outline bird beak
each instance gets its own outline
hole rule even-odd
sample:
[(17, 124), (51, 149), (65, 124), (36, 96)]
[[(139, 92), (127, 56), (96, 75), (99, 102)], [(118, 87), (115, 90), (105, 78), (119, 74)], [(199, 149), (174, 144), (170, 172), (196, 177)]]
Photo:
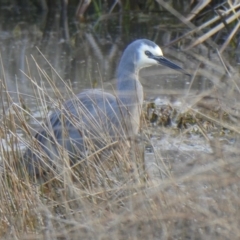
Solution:
[(152, 56), (152, 58), (156, 60), (158, 63), (162, 65), (178, 71), (180, 71), (186, 74), (187, 75), (191, 75), (189, 74), (182, 68), (168, 59), (162, 56)]

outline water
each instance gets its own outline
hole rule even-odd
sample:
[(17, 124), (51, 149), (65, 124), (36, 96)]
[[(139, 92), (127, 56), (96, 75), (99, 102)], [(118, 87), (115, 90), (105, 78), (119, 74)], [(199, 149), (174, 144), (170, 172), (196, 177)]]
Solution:
[[(51, 70), (49, 65), (39, 52), (40, 51), (51, 64), (58, 74), (66, 81), (70, 81), (73, 86), (75, 92), (79, 92), (83, 89), (95, 86), (101, 87), (101, 83), (100, 79), (104, 82), (114, 82), (115, 70), (123, 50), (132, 40), (139, 38), (145, 38), (152, 39), (161, 46), (164, 46), (172, 35), (177, 31), (175, 29), (169, 30), (168, 25), (157, 30), (156, 25), (159, 19), (154, 16), (152, 18), (148, 17), (145, 21), (138, 20), (132, 21), (128, 21), (128, 17), (124, 17), (121, 23), (118, 16), (114, 16), (109, 19), (100, 21), (95, 20), (86, 24), (79, 23), (72, 20), (69, 24), (69, 41), (65, 41), (61, 35), (61, 29), (59, 25), (59, 17), (53, 18), (52, 28), (45, 26), (43, 28), (44, 19), (40, 23), (38, 18), (34, 20), (29, 17), (28, 19), (19, 17), (8, 20), (6, 15), (6, 19), (2, 19), (2, 26), (0, 34), (0, 39), (1, 53), (7, 86), (13, 97), (18, 88), (22, 94), (32, 95), (32, 88), (27, 77), (23, 73), (29, 74), (38, 81), (40, 81), (39, 73), (35, 66), (34, 59), (39, 66), (45, 70), (56, 83), (61, 92), (64, 92), (64, 86), (55, 74)], [(168, 70), (163, 68), (156, 67), (144, 70), (141, 73), (143, 84), (147, 91), (154, 89), (161, 91), (168, 89), (187, 89), (190, 79), (183, 75)], [(182, 66), (187, 69), (194, 68), (195, 62), (187, 59), (190, 58), (184, 53), (173, 47), (164, 49), (165, 55)], [(208, 88), (212, 84), (205, 79), (200, 79), (194, 83), (193, 89), (197, 89), (201, 88), (203, 83)], [(170, 16), (167, 14), (163, 18), (165, 23)], [(134, 19), (138, 18), (137, 14)], [(0, 77), (3, 78), (2, 72)]]

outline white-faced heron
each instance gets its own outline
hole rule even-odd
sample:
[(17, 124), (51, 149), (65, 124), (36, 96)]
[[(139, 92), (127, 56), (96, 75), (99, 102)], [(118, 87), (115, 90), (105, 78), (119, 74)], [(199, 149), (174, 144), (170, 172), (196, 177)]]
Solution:
[(37, 146), (28, 148), (24, 155), (24, 158), (27, 169), (30, 174), (38, 175), (42, 174), (40, 168), (44, 168), (43, 159), (47, 157), (49, 161), (55, 164), (60, 155), (61, 149), (65, 149), (72, 163), (76, 163), (76, 160), (84, 159), (95, 151), (102, 152), (101, 149), (126, 141), (138, 133), (139, 129), (141, 112), (143, 101), (143, 88), (138, 78), (139, 70), (145, 67), (160, 64), (176, 70), (184, 71), (182, 68), (164, 57), (159, 46), (147, 39), (141, 39), (133, 42), (126, 48), (122, 56), (118, 67), (116, 76), (117, 80), (116, 94), (114, 95), (98, 89), (85, 90), (71, 99), (64, 103), (62, 109), (58, 109), (54, 111), (46, 122), (47, 127), (38, 132), (35, 137), (35, 142), (37, 142)]

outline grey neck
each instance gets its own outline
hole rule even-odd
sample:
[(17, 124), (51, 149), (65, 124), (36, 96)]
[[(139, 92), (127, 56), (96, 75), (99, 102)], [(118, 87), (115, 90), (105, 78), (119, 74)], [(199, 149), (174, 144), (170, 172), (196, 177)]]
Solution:
[(142, 90), (142, 86), (138, 79), (138, 74), (139, 70), (135, 67), (134, 61), (126, 61), (122, 59), (119, 65), (117, 73), (117, 86), (118, 96), (122, 103), (127, 106), (131, 109), (140, 104), (142, 104), (143, 93)]

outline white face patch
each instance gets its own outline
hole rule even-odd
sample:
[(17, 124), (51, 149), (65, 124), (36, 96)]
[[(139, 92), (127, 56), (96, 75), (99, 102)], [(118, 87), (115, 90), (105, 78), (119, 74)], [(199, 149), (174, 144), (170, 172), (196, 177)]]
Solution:
[(137, 56), (139, 57), (137, 61), (135, 63), (137, 68), (140, 69), (146, 67), (152, 66), (153, 65), (157, 65), (158, 63), (157, 61), (153, 59), (148, 57), (145, 53), (147, 51), (152, 52), (150, 53), (156, 56), (163, 56), (162, 50), (161, 50), (159, 46), (152, 47), (148, 45), (144, 44), (142, 44), (138, 51), (139, 55)]

